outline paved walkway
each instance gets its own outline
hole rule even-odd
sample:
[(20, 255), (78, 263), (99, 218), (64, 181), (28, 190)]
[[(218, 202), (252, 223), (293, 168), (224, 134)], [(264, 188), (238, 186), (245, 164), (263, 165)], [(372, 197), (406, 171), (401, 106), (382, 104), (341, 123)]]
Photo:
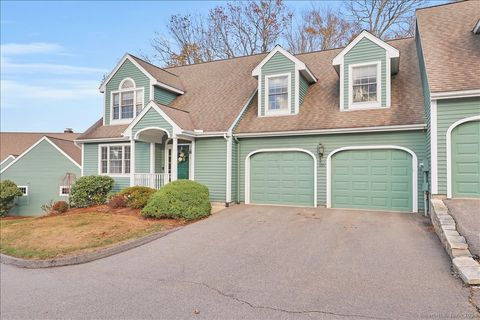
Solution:
[(473, 304), (473, 291), (451, 275), (449, 260), (427, 220), (418, 215), (378, 212), (257, 206), (240, 205), (229, 208), (213, 216), (146, 245), (108, 258), (82, 265), (48, 269), (30, 270), (1, 265), (1, 316), (5, 319), (45, 318), (100, 319), (360, 319), (474, 318), (480, 316)]

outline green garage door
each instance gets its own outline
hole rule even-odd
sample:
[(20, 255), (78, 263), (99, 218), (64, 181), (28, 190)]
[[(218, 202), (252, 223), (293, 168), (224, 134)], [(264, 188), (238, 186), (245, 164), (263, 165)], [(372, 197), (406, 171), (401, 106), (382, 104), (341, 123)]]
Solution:
[(289, 152), (266, 152), (255, 154), (251, 157), (250, 164), (250, 202), (257, 204), (270, 204), (289, 205), (314, 206), (314, 166), (313, 159), (309, 154), (301, 152)]
[(332, 157), (332, 207), (341, 208), (355, 208), (394, 211), (412, 211), (412, 159), (410, 154), (401, 150), (379, 150), (352, 150), (339, 152)]
[(453, 197), (480, 197), (480, 121), (473, 121), (462, 124), (452, 130), (452, 192)]

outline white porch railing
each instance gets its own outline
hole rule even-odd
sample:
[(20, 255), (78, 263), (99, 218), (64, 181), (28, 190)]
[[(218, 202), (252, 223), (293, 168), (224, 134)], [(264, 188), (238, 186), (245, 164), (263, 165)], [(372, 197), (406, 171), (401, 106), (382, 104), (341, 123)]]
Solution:
[(163, 173), (135, 173), (134, 176), (134, 185), (137, 186), (143, 186), (152, 188), (156, 189), (160, 189), (162, 187), (170, 181), (169, 176), (169, 174)]

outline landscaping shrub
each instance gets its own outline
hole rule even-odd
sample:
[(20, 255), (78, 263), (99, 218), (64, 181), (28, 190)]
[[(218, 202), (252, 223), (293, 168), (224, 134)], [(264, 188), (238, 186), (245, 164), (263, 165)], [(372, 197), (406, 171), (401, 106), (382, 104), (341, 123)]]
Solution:
[(141, 212), (144, 217), (163, 218), (182, 218), (188, 220), (193, 220), (202, 218), (210, 215), (211, 209), (211, 204), (209, 198), (209, 192), (207, 187), (199, 183), (188, 180), (178, 180), (168, 184), (153, 194), (147, 204)]
[(115, 209), (120, 208), (124, 208), (128, 205), (124, 196), (119, 194), (117, 194), (110, 197), (107, 204), (108, 204), (109, 207)]
[(70, 200), (73, 205), (77, 207), (88, 207), (93, 205), (106, 204), (107, 196), (112, 188), (114, 184), (114, 180), (110, 177), (106, 176), (85, 176), (78, 179), (74, 184), (71, 189)]
[(14, 182), (10, 180), (4, 180), (0, 182), (0, 216), (6, 215), (10, 209), (14, 206), (14, 201), (16, 197), (22, 196), (22, 192)]
[(56, 213), (61, 213), (59, 214), (66, 212), (69, 208), (69, 206), (67, 202), (65, 201), (56, 201), (51, 208), (52, 211)]
[(126, 202), (126, 206), (133, 209), (140, 209), (145, 207), (151, 195), (155, 193), (157, 189), (153, 189), (148, 187), (135, 186), (133, 187), (129, 187), (122, 190), (116, 195), (123, 196)]

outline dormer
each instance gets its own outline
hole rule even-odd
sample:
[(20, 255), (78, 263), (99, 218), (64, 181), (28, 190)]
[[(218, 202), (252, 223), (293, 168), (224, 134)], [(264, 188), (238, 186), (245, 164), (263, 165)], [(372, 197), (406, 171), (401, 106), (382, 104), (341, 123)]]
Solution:
[(258, 117), (277, 116), (285, 116), (298, 114), (300, 107), (309, 85), (317, 81), (313, 74), (304, 63), (284, 49), (278, 45), (255, 67), (251, 74), (258, 79)]
[(387, 108), (391, 106), (391, 80), (392, 74), (396, 74), (399, 69), (399, 51), (385, 42), (366, 31), (363, 31), (346, 47), (333, 59), (333, 66), (339, 75), (340, 81), (340, 111), (351, 111), (364, 109)]
[(170, 105), (177, 96), (184, 93), (183, 87), (178, 76), (127, 53), (100, 86), (100, 90), (104, 95), (104, 108), (103, 125), (128, 124), (139, 114), (149, 101), (153, 100), (164, 105)]

